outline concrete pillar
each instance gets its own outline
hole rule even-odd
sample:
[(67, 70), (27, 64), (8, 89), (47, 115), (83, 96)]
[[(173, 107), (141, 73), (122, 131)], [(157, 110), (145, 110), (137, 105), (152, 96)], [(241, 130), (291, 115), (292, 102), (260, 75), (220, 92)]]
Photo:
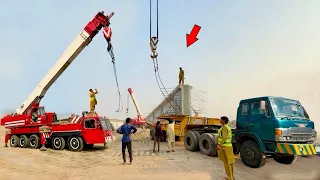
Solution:
[(188, 85), (183, 85), (181, 88), (181, 103), (182, 115), (192, 115), (191, 104), (191, 92), (192, 86)]

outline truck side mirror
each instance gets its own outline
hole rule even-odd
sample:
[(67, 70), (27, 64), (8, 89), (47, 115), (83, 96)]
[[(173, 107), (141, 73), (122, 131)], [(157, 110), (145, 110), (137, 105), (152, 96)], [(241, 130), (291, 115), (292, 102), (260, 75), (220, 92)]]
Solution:
[(260, 109), (264, 111), (266, 110), (266, 102), (262, 100), (261, 102), (260, 100)]

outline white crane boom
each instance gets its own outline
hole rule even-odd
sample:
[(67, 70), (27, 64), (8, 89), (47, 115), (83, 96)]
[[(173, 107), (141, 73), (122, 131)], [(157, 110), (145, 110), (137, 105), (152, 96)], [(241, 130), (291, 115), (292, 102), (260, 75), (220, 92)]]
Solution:
[(109, 25), (109, 20), (113, 15), (115, 13), (112, 13), (108, 16), (103, 15), (103, 11), (97, 14), (92, 21), (90, 21), (84, 29), (73, 41), (67, 48), (60, 57), (57, 62), (36, 87), (29, 96), (23, 103), (16, 111), (17, 114), (23, 114), (36, 103), (39, 103), (42, 98), (43, 98), (47, 91), (66, 69), (81, 52), (91, 41), (93, 37), (97, 34), (102, 27)]
[(132, 90), (131, 88), (128, 88), (129, 93), (135, 106), (138, 116), (139, 118), (141, 116), (141, 112), (136, 100)]

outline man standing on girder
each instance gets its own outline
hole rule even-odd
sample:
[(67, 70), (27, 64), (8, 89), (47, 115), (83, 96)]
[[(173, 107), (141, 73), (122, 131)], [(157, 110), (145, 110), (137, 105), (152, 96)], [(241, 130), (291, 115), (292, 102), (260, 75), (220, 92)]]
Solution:
[(179, 85), (182, 85), (180, 84), (184, 85), (184, 71), (181, 66), (179, 69)]
[(96, 88), (94, 92), (92, 89), (89, 89), (90, 106), (90, 112), (95, 112), (95, 107), (97, 104), (96, 94), (98, 94), (98, 92)]

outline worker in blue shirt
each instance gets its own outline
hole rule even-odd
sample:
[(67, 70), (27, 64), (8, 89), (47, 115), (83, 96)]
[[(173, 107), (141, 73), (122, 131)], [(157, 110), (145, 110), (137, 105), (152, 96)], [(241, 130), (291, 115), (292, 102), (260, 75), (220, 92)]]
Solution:
[(126, 163), (126, 158), (125, 151), (127, 147), (128, 149), (128, 151), (130, 160), (130, 164), (132, 164), (132, 159), (133, 161), (132, 154), (132, 145), (131, 140), (132, 142), (131, 135), (131, 134), (136, 132), (138, 130), (134, 126), (130, 124), (131, 119), (129, 118), (127, 118), (126, 121), (127, 122), (117, 129), (117, 131), (118, 133), (123, 134), (122, 141), (122, 152), (124, 164)]

